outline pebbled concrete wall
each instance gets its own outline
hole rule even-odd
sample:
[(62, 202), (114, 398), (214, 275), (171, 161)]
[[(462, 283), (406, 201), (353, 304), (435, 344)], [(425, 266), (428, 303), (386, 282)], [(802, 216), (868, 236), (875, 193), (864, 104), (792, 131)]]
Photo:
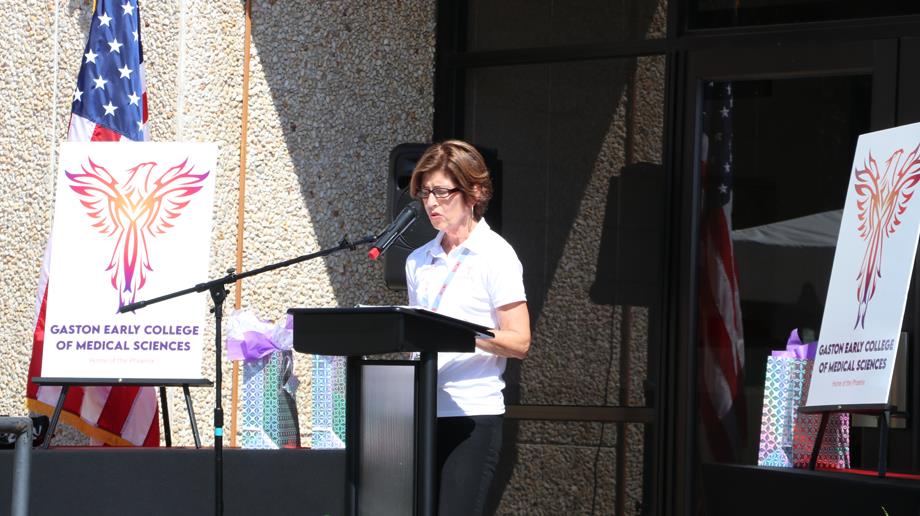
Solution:
[[(337, 2), (254, 0), (252, 11), (251, 64), (243, 258), (244, 271), (336, 244), (344, 235), (358, 238), (385, 225), (385, 189), (389, 149), (402, 142), (432, 139), (435, 3), (420, 0)], [(7, 49), (0, 58), (2, 106), (0, 169), (0, 246), (2, 286), (0, 332), (6, 339), (5, 359), (0, 362), (0, 414), (25, 414), (24, 389), (29, 361), (39, 267), (51, 223), (57, 147), (66, 137), (71, 97), (93, 7), (89, 0), (35, 0), (35, 7), (24, 12), (19, 2), (0, 3), (9, 22)], [(142, 31), (149, 96), (150, 128), (153, 141), (213, 141), (220, 145), (211, 253), (211, 278), (235, 266), (240, 180), (245, 14), (245, 1), (141, 1)], [(242, 282), (242, 305), (269, 319), (282, 317), (287, 308), (402, 302), (404, 295), (384, 288), (380, 264), (369, 263), (359, 251), (304, 263)], [(169, 393), (174, 444), (192, 445), (192, 436), (180, 389)], [(203, 442), (210, 443), (214, 390), (192, 389)], [(299, 392), (301, 422), (309, 421), (309, 360), (298, 356), (296, 371), (302, 381)], [(202, 375), (214, 378), (213, 330), (207, 332)], [(223, 360), (223, 402), (229, 428), (231, 364)], [(79, 433), (62, 429), (55, 443), (85, 444)], [(309, 442), (309, 424), (302, 424), (302, 441)], [(228, 311), (233, 306), (233, 293), (225, 304)], [(202, 311), (210, 301), (202, 294)]]

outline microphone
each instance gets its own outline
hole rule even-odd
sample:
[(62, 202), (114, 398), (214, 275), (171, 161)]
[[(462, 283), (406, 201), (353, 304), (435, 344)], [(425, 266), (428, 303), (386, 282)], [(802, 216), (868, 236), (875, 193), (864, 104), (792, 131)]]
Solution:
[(402, 210), (388, 227), (379, 235), (368, 253), (368, 257), (372, 260), (376, 260), (394, 243), (396, 239), (412, 225), (417, 219), (422, 208), (419, 200), (414, 200), (406, 206)]

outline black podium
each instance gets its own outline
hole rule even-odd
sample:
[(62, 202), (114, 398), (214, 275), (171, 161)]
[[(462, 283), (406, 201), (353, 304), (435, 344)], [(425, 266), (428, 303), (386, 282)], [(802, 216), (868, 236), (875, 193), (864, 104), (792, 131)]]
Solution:
[[(438, 352), (473, 352), (476, 334), (490, 335), (489, 329), (428, 311), (396, 306), (350, 308), (290, 309), (294, 322), (294, 350), (305, 353), (348, 357), (346, 405), (346, 515), (389, 514), (431, 516), (436, 515), (436, 401)], [(366, 356), (396, 352), (419, 352), (421, 360), (368, 360)]]

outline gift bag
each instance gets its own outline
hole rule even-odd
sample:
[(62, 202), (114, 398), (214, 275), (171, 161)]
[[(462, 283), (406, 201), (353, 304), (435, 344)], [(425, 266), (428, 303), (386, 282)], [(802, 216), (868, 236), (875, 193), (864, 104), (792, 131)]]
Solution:
[[(816, 468), (831, 469), (845, 469), (850, 467), (849, 441), (850, 431), (850, 413), (829, 413), (829, 418), (816, 464)], [(799, 468), (808, 468), (815, 440), (820, 426), (821, 414), (806, 414), (797, 412), (795, 417), (793, 457), (793, 466)], [(810, 360), (806, 373), (803, 392), (807, 393), (810, 383), (812, 369)], [(806, 401), (803, 397), (802, 404)]]
[(345, 435), (346, 417), (346, 371), (347, 357), (314, 355), (313, 359), (312, 386), (312, 424), (311, 447), (315, 449), (344, 449), (346, 445)]
[(784, 356), (770, 356), (767, 360), (763, 402), (761, 430), (758, 458), (758, 466), (793, 467), (793, 462), (795, 417), (797, 407), (801, 405), (804, 393), (805, 375), (807, 360), (798, 358)]
[[(775, 351), (767, 360), (758, 464), (762, 466), (785, 467), (807, 467), (820, 422), (821, 415), (799, 413), (798, 408), (804, 405), (811, 376), (811, 370), (816, 349), (816, 343), (803, 344), (799, 338), (797, 330), (793, 330), (788, 340), (786, 350)], [(825, 468), (849, 468), (849, 415), (841, 413), (831, 414), (820, 452), (818, 465)]]
[(249, 311), (235, 311), (231, 314), (227, 342), (228, 357), (232, 360), (243, 360), (243, 381), (241, 391), (240, 422), (241, 444), (243, 448), (257, 449), (291, 447), (300, 447), (300, 442), (296, 395), (298, 380), (294, 374), (292, 346), (292, 330), (290, 318), (280, 325), (259, 319)]

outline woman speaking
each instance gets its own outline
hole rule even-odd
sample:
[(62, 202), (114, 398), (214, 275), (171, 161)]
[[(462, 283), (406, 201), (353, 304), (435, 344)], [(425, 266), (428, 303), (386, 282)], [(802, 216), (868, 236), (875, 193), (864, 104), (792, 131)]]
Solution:
[(504, 239), (490, 229), (483, 217), (492, 194), (492, 185), (483, 157), (473, 146), (461, 141), (451, 140), (430, 146), (421, 157), (411, 176), (410, 193), (421, 201), (432, 225), (439, 233), (434, 239), (412, 252), (406, 262), (406, 277), (410, 304), (493, 329), (494, 339), (477, 339), (474, 353), (438, 353), (437, 435), (439, 478), (439, 515), (470, 515), (482, 513), (499, 458), (502, 440), (504, 371), (507, 357), (523, 359), (527, 354), (530, 344), (530, 323), (522, 277), (522, 266), (513, 249)]

